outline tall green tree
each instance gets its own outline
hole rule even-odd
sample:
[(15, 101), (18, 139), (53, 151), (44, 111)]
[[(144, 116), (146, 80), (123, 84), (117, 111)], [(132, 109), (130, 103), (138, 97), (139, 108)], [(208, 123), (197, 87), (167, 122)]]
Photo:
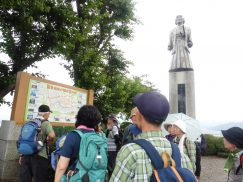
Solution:
[(95, 90), (101, 87), (105, 82), (105, 76), (103, 72), (107, 64), (107, 60), (110, 55), (110, 49), (114, 47), (114, 38), (130, 39), (132, 36), (133, 25), (138, 22), (134, 14), (134, 3), (130, 0), (97, 0), (93, 1), (89, 0), (75, 0), (75, 6), (79, 23), (76, 25), (79, 32), (73, 39), (68, 46), (63, 48), (65, 53), (65, 58), (70, 62), (65, 66), (69, 71), (71, 76), (74, 80), (75, 86), (82, 87), (87, 89), (91, 88)]
[[(127, 101), (134, 95), (130, 94), (126, 88), (126, 84), (131, 80), (127, 78), (129, 62), (123, 57), (123, 53), (119, 50), (118, 50), (114, 44), (114, 39), (118, 38), (131, 40), (133, 36), (133, 25), (140, 22), (136, 18), (134, 12), (134, 4), (132, 0), (102, 0), (96, 1), (74, 0), (78, 19), (83, 23), (78, 24), (79, 36), (74, 38), (76, 39), (75, 44), (71, 43), (69, 47), (64, 48), (69, 50), (62, 51), (68, 53), (65, 56), (68, 61), (68, 65), (65, 65), (69, 71), (71, 76), (74, 80), (75, 86), (95, 90), (95, 99), (94, 104), (98, 106), (104, 116), (111, 112), (126, 111), (125, 107)], [(142, 88), (147, 86), (136, 80), (140, 83)]]
[(122, 52), (115, 47), (114, 43), (116, 38), (131, 40), (133, 36), (133, 25), (140, 22), (136, 18), (134, 12), (134, 4), (132, 0), (31, 0), (9, 0), (0, 2), (0, 51), (8, 56), (10, 60), (4, 60), (0, 59), (0, 104), (2, 98), (8, 93), (14, 89), (16, 75), (18, 71), (22, 71), (31, 66), (35, 66), (35, 62), (57, 55), (61, 55), (68, 61), (64, 66), (69, 72), (74, 81), (75, 86), (95, 90), (95, 104), (99, 106), (103, 113), (123, 111), (130, 112), (131, 107), (131, 98), (138, 92), (146, 91), (152, 88), (151, 84), (143, 83), (142, 78), (132, 78), (130, 79), (126, 76), (128, 72), (128, 66), (132, 63), (124, 59)]
[(16, 77), (17, 72), (25, 70), (28, 66), (34, 66), (34, 63), (53, 56), (58, 53), (57, 48), (63, 46), (73, 33), (74, 29), (69, 29), (76, 20), (72, 9), (71, 3), (64, 3), (60, 0), (9, 0), (5, 1), (1, 0), (0, 5), (0, 52), (8, 56), (6, 59), (0, 58), (0, 103), (5, 95), (14, 90)]
[(103, 86), (96, 90), (94, 103), (99, 109), (105, 118), (110, 113), (117, 113), (122, 112), (128, 115), (134, 106), (132, 102), (132, 98), (138, 93), (145, 92), (152, 90), (154, 87), (151, 82), (145, 81), (145, 76), (139, 77), (134, 77), (130, 78), (127, 76), (128, 70), (127, 72), (128, 67), (131, 63), (124, 58), (122, 52), (114, 48), (110, 48), (109, 53), (109, 57), (107, 57), (107, 63), (104, 69), (103, 75), (105, 75), (105, 82)]

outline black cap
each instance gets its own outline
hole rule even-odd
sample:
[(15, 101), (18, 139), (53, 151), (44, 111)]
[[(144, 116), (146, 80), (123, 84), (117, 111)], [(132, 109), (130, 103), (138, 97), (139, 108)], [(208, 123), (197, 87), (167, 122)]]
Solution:
[(39, 105), (38, 112), (51, 112), (52, 114), (52, 111), (51, 111), (49, 106), (45, 105), (41, 105), (40, 107)]
[(142, 115), (146, 118), (155, 123), (160, 124), (166, 119), (169, 112), (169, 104), (167, 98), (163, 95), (158, 92), (154, 91), (150, 91), (152, 92), (142, 93), (144, 94), (138, 94), (134, 97), (133, 101)]
[(243, 129), (239, 127), (233, 127), (227, 130), (223, 130), (221, 131), (225, 139), (230, 142), (230, 143), (235, 145), (238, 149), (243, 149)]

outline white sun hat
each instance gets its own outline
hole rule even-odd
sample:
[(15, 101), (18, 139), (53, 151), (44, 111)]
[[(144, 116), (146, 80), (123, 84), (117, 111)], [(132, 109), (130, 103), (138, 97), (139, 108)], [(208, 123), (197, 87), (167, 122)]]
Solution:
[(173, 121), (173, 125), (174, 125), (181, 129), (182, 131), (182, 132), (186, 133), (186, 126), (185, 122), (182, 121), (182, 120), (178, 120), (174, 122)]

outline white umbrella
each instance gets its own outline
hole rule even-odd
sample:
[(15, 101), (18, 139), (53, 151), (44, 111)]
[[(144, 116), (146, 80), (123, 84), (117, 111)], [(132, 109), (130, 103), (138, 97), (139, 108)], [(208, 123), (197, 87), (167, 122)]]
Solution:
[(186, 125), (186, 133), (187, 137), (194, 141), (196, 141), (198, 137), (199, 138), (201, 134), (201, 130), (199, 122), (197, 120), (190, 117), (182, 113), (177, 113), (173, 114), (169, 114), (167, 117), (166, 121), (163, 123), (162, 128), (163, 133), (165, 133), (167, 132), (164, 127), (165, 124), (170, 124), (178, 120), (182, 120)]

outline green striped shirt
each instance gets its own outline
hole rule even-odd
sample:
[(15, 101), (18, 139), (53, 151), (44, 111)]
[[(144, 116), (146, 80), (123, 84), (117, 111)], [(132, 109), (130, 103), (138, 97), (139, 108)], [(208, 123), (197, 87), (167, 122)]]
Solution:
[[(143, 182), (150, 181), (150, 177), (152, 174), (153, 167), (152, 166), (151, 161), (144, 150), (138, 145), (134, 143), (129, 143), (121, 148), (117, 156), (116, 161), (116, 165), (112, 175), (110, 179), (110, 182), (127, 182), (132, 181), (136, 182), (139, 181)], [(145, 139), (151, 142), (155, 147), (160, 154), (164, 151), (171, 155), (172, 152), (170, 143), (169, 142), (166, 138), (164, 138), (161, 131), (153, 131), (149, 132), (144, 132), (138, 135), (137, 138), (140, 139)], [(192, 170), (192, 166), (187, 156), (182, 156), (182, 166)]]

